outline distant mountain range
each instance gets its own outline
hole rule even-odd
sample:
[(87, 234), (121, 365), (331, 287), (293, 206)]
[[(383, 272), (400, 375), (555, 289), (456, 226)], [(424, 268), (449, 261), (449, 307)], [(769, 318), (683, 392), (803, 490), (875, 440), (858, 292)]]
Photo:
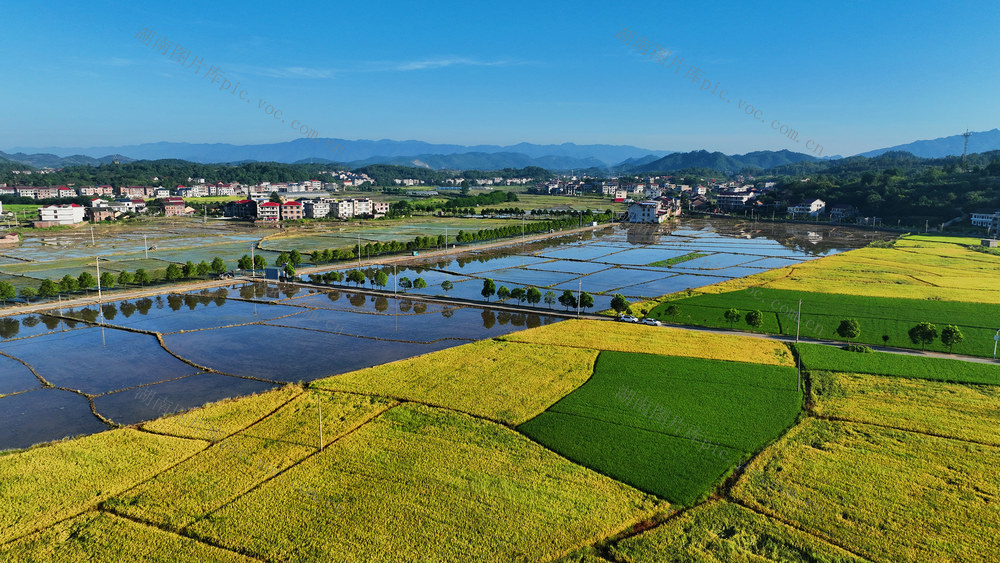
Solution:
[[(40, 153), (28, 154), (21, 152), (10, 154), (0, 151), (0, 159), (28, 165), (37, 168), (50, 167), (54, 168), (75, 165), (95, 165), (103, 163), (111, 163), (116, 157), (112, 155), (107, 155), (100, 158), (94, 158), (80, 154), (75, 154), (64, 157), (49, 153)], [(134, 159), (123, 157), (118, 157), (120, 162), (132, 162)]]
[(805, 161), (817, 161), (821, 159), (800, 153), (794, 153), (786, 150), (776, 151), (758, 151), (740, 155), (726, 155), (720, 152), (710, 152), (701, 150), (684, 153), (675, 153), (650, 161), (648, 156), (635, 161), (630, 165), (626, 162), (615, 168), (624, 173), (641, 173), (670, 172), (692, 168), (707, 168), (727, 172), (735, 172), (749, 168), (768, 169), (777, 166)]
[[(749, 168), (766, 169), (806, 161), (829, 160), (840, 157), (815, 158), (809, 155), (787, 151), (756, 151), (741, 155), (730, 155), (702, 150), (683, 153), (646, 149), (628, 145), (579, 145), (572, 143), (543, 145), (523, 143), (508, 146), (436, 144), (419, 141), (320, 139), (298, 139), (288, 142), (256, 145), (202, 144), (163, 142), (123, 146), (61, 148), (57, 147), (14, 147), (9, 154), (0, 152), (0, 157), (35, 167), (63, 167), (72, 165), (108, 163), (116, 159), (123, 163), (139, 160), (178, 159), (201, 163), (236, 163), (252, 161), (271, 161), (287, 163), (324, 163), (356, 168), (372, 164), (392, 164), (440, 170), (490, 170), (536, 166), (556, 171), (585, 170), (630, 174), (674, 171), (693, 168), (708, 168), (731, 173)], [(964, 139), (960, 134), (932, 140), (924, 140), (862, 153), (856, 156), (874, 157), (889, 152), (908, 152), (923, 158), (938, 158), (962, 154)], [(969, 154), (1000, 150), (1000, 128), (973, 134), (969, 140)]]
[[(173, 158), (202, 163), (255, 161), (298, 162), (331, 162), (362, 165), (376, 163), (404, 164), (432, 168), (483, 169), (475, 163), (484, 163), (493, 168), (536, 166), (562, 170), (595, 166), (606, 167), (630, 158), (649, 155), (664, 156), (672, 151), (646, 149), (625, 145), (579, 145), (572, 143), (556, 145), (541, 145), (526, 143), (506, 146), (490, 145), (471, 146), (429, 143), (418, 141), (319, 139), (297, 139), (289, 142), (258, 145), (200, 144), (163, 142), (124, 146), (84, 147), (61, 148), (57, 147), (15, 147), (10, 158), (35, 166), (34, 162), (47, 162), (39, 166), (50, 166), (88, 163), (79, 161), (82, 157), (100, 161), (111, 155), (123, 155), (132, 159), (149, 160)], [(56, 155), (73, 155), (74, 162), (59, 163), (49, 157)], [(39, 155), (23, 153), (44, 153), (45, 159)]]
[[(916, 156), (924, 158), (939, 158), (949, 156), (959, 156), (963, 155), (964, 137), (960, 134), (929, 140), (922, 140), (886, 148), (861, 153), (857, 156), (875, 157), (884, 153), (897, 151), (908, 152)], [(972, 132), (968, 144), (968, 154), (987, 152), (1000, 149), (1000, 129), (995, 128), (989, 131), (977, 132)]]

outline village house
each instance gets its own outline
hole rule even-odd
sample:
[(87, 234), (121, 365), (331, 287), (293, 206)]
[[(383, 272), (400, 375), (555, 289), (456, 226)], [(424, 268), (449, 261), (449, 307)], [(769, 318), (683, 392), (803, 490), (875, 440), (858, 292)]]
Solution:
[(305, 217), (314, 219), (319, 218), (324, 218), (329, 215), (331, 207), (330, 202), (322, 199), (316, 199), (312, 200), (308, 200), (303, 202), (304, 213)]
[(297, 201), (286, 201), (280, 205), (280, 220), (296, 220), (303, 219), (303, 207), (301, 203)]
[(39, 209), (40, 220), (34, 222), (34, 227), (46, 227), (58, 225), (70, 225), (84, 222), (85, 208), (75, 203), (59, 205), (54, 204), (45, 206)]
[(186, 214), (186, 206), (183, 197), (168, 197), (160, 199), (164, 208), (164, 215), (168, 217), (175, 216), (180, 216)]
[(268, 201), (260, 203), (256, 203), (255, 219), (259, 221), (271, 222), (275, 222), (279, 221), (281, 212), (281, 206), (279, 203)]
[(787, 207), (787, 213), (792, 216), (801, 215), (806, 215), (812, 217), (818, 217), (825, 209), (825, 202), (819, 199), (809, 199), (803, 201), (796, 205)]

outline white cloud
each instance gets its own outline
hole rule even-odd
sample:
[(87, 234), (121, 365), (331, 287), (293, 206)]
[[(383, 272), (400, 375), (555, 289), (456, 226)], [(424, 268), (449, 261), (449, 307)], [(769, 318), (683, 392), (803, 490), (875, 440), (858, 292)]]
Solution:
[(222, 68), (238, 73), (274, 78), (324, 79), (335, 77), (336, 71), (329, 69), (302, 67), (264, 67), (244, 65), (229, 65)]
[(394, 66), (393, 70), (404, 71), (420, 70), (442, 68), (453, 66), (507, 66), (513, 64), (511, 61), (482, 61), (466, 58), (454, 57), (452, 58), (446, 58), (430, 59), (400, 63)]

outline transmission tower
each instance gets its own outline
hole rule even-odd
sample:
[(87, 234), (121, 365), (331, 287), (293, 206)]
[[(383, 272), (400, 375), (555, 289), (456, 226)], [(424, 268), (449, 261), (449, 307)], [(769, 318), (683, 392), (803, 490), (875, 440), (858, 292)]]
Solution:
[(962, 162), (963, 168), (965, 168), (966, 162), (967, 153), (969, 137), (973, 134), (967, 129), (967, 131), (961, 135), (964, 137), (964, 145), (963, 149)]

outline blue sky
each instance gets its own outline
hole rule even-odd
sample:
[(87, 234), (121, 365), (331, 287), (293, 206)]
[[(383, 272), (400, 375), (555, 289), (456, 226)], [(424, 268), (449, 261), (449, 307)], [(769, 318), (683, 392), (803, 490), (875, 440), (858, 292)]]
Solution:
[[(412, 140), (460, 144), (589, 143), (628, 144), (660, 150), (720, 150), (727, 153), (787, 149), (805, 153), (807, 140), (822, 146), (822, 155), (849, 154), (907, 142), (1000, 126), (1000, 58), (1000, 4), (965, 2), (558, 2), (208, 2), (35, 2), (6, 0), (3, 5), (4, 32), (0, 37), (0, 67), (7, 79), (0, 91), (0, 148), (114, 145), (164, 141), (252, 144), (296, 139), (292, 120), (316, 130), (321, 137)], [(615, 37), (623, 25), (682, 59), (685, 66), (666, 68)], [(161, 54), (135, 37), (144, 26), (203, 60), (201, 73)], [(798, 144), (771, 128), (775, 123), (799, 130)], [(223, 70), (214, 84), (207, 75), (210, 65)], [(218, 90), (225, 80), (241, 84), (237, 90)], [(707, 78), (713, 89), (698, 91)], [(684, 75), (697, 70), (698, 83)]]

